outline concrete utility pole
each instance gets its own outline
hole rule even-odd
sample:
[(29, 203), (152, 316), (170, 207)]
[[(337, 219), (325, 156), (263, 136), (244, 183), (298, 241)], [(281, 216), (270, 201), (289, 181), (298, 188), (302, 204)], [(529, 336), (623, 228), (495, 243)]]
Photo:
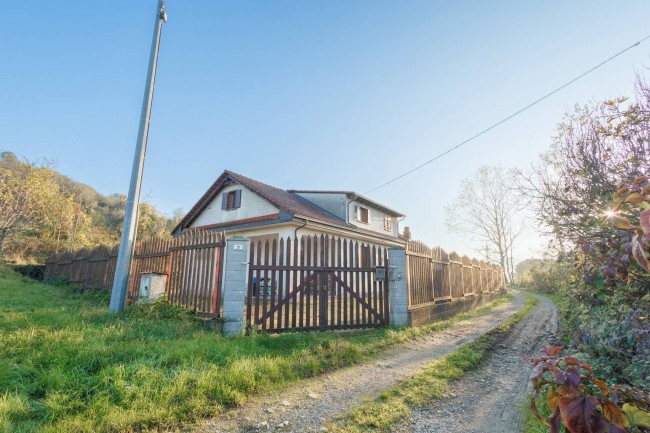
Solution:
[(149, 127), (149, 123), (151, 112), (162, 24), (167, 21), (164, 0), (158, 0), (155, 23), (146, 84), (136, 145), (131, 178), (124, 219), (109, 309), (111, 313), (122, 311), (125, 305), (130, 270), (136, 239), (138, 220), (138, 208)]

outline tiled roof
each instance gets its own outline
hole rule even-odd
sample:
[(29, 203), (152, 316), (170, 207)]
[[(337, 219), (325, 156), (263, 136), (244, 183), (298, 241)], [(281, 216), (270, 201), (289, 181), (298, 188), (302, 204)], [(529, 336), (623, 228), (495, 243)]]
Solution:
[(354, 226), (337, 217), (325, 210), (287, 191), (271, 186), (250, 178), (231, 171), (226, 170), (213, 184), (172, 231), (176, 232), (178, 228), (187, 228), (216, 197), (222, 188), (233, 181), (239, 183), (254, 192), (279, 208), (293, 215), (301, 216), (310, 219), (316, 220), (346, 228), (354, 228)]
[(347, 228), (352, 227), (350, 224), (308, 201), (287, 191), (266, 184), (239, 174), (226, 170), (225, 173), (228, 173), (232, 178), (255, 192), (273, 204), (286, 211), (294, 215), (302, 216), (346, 227)]

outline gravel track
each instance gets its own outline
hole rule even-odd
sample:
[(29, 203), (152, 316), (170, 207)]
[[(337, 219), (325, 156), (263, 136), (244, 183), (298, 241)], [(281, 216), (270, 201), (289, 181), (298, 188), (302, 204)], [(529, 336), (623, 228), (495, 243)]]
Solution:
[(533, 373), (533, 367), (525, 363), (522, 357), (539, 355), (542, 348), (550, 346), (557, 329), (557, 309), (550, 299), (525, 292), (538, 298), (539, 302), (520, 322), (516, 324), (506, 338), (492, 351), (481, 368), (452, 384), (452, 388), (445, 398), (436, 401), (432, 406), (412, 411), (409, 421), (392, 429), (393, 433), (430, 432), (497, 433), (521, 431), (521, 422), (522, 408), (531, 389), (530, 379)]
[(303, 380), (279, 392), (255, 398), (242, 406), (231, 410), (219, 417), (193, 427), (191, 431), (199, 433), (266, 431), (305, 432), (323, 431), (325, 422), (348, 412), (351, 408), (383, 391), (396, 385), (399, 380), (411, 377), (434, 359), (452, 352), (462, 345), (474, 340), (498, 326), (522, 308), (525, 303), (524, 296), (516, 294), (513, 301), (500, 306), (482, 315), (456, 324), (446, 330), (419, 337), (388, 351), (379, 358), (369, 362), (335, 371), (327, 375)]

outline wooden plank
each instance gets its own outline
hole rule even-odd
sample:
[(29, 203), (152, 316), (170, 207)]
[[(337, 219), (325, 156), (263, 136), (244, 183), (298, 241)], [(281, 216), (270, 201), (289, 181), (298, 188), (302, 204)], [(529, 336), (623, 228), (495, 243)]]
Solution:
[[(334, 295), (336, 300), (337, 306), (337, 315), (336, 320), (334, 324), (338, 325), (342, 324), (342, 301), (340, 284), (336, 283), (334, 286), (336, 291)], [(336, 265), (340, 268), (342, 264), (341, 257), (341, 238), (337, 237), (335, 246), (336, 252)]]
[[(310, 308), (311, 304), (310, 300), (311, 296), (311, 284), (306, 286), (305, 294), (306, 300), (305, 308), (306, 310), (306, 315), (305, 326), (311, 326), (311, 310)], [(312, 262), (312, 237), (308, 235), (307, 240), (307, 265), (310, 266)], [(315, 285), (318, 285), (317, 279)], [(315, 250), (315, 244), (314, 247)]]
[[(225, 242), (221, 241), (213, 242), (200, 245), (196, 245), (192, 243), (186, 245), (182, 245), (171, 248), (170, 251), (187, 250), (195, 250), (209, 248), (221, 247), (225, 245)], [(201, 231), (196, 231), (188, 233), (192, 234), (199, 233), (204, 233)]]
[[(279, 286), (276, 283), (276, 270), (271, 270), (271, 277), (270, 275), (271, 284), (270, 307), (275, 306), (275, 302), (276, 298), (275, 293)], [(277, 249), (277, 240), (273, 238), (271, 248), (271, 262), (273, 267), (277, 266), (276, 265)], [(275, 320), (277, 315), (281, 315), (281, 307), (277, 310), (277, 314), (271, 314), (269, 318), (270, 320), (269, 329), (273, 329), (275, 326)], [(280, 318), (278, 316), (278, 321)]]
[[(252, 317), (252, 302), (255, 290), (253, 281), (254, 273), (252, 266), (249, 265), (248, 280), (248, 294), (246, 302), (246, 321), (248, 326), (251, 326), (253, 324)], [(249, 264), (254, 264), (255, 243), (251, 241), (250, 245), (249, 260)]]
[[(371, 313), (381, 323), (381, 318), (378, 313), (378, 312), (371, 308), (369, 304), (360, 296), (352, 290), (348, 285), (342, 284), (343, 288), (357, 301), (357, 305), (359, 305), (363, 307), (364, 312), (368, 312), (369, 316)], [(334, 276), (338, 281), (342, 283), (338, 277), (339, 276)], [(365, 326), (369, 323), (365, 321), (363, 323)]]
[[(260, 292), (262, 284), (261, 279), (261, 270), (257, 270), (256, 275), (256, 286), (254, 292), (255, 306), (254, 323), (259, 325), (259, 318), (260, 318), (259, 314)], [(257, 263), (262, 264), (262, 245), (261, 241), (258, 241), (257, 246)]]
[[(296, 326), (296, 322), (298, 298), (297, 298), (295, 292), (293, 296), (292, 311), (292, 315), (291, 322), (294, 329)], [(299, 261), (299, 251), (298, 246), (299, 248), (298, 238), (294, 237), (293, 253), (292, 264), (296, 265)], [(293, 274), (292, 283), (291, 287), (294, 288), (298, 286), (298, 275), (299, 275), (297, 270), (293, 270)]]
[[(285, 284), (283, 289), (284, 291), (284, 297), (288, 298), (290, 291), (291, 274), (288, 270), (286, 273), (286, 279)], [(290, 237), (287, 237), (286, 250), (286, 256), (285, 263), (289, 265), (291, 258), (291, 249), (292, 245)], [(289, 323), (290, 305), (289, 301), (285, 304), (284, 325), (285, 328), (289, 328)]]
[[(299, 293), (299, 319), (298, 321), (299, 327), (303, 327), (304, 323), (303, 317), (304, 309), (304, 301), (306, 290), (300, 290)], [(299, 260), (301, 265), (306, 264), (306, 241), (303, 235), (300, 240), (300, 251)], [(301, 270), (299, 273), (300, 283), (295, 284), (302, 284), (304, 277), (304, 271)]]
[[(349, 273), (346, 269), (348, 268), (348, 262), (349, 252), (347, 239), (344, 239), (342, 249), (343, 263), (343, 269), (341, 273), (342, 280), (344, 284), (349, 280)], [(348, 324), (348, 301), (347, 294), (344, 294), (339, 282), (339, 295), (343, 302), (343, 324)]]

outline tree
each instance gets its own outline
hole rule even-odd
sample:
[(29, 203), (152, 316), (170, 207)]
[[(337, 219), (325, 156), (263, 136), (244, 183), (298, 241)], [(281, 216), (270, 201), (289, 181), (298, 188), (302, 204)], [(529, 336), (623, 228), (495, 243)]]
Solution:
[(553, 236), (564, 250), (605, 238), (611, 234), (612, 228), (598, 223), (604, 216), (604, 211), (624, 179), (631, 179), (648, 174), (650, 158), (650, 87), (639, 78), (637, 82), (637, 99), (631, 102), (626, 98), (620, 98), (589, 106), (576, 106), (574, 111), (566, 115), (558, 127), (558, 134), (553, 140), (550, 150), (541, 155), (541, 163), (533, 165), (529, 171), (517, 170), (518, 190), (535, 212), (539, 227), (545, 227), (548, 234)]
[(51, 210), (57, 202), (62, 199), (58, 186), (53, 180), (50, 171), (45, 167), (40, 167), (26, 162), (18, 165), (13, 170), (1, 169), (0, 174), (0, 256), (5, 251), (7, 240), (18, 235), (36, 231), (48, 225), (51, 220)]
[(461, 182), (461, 192), (453, 204), (446, 207), (446, 225), (451, 232), (470, 234), (474, 240), (482, 246), (480, 251), (486, 261), (491, 261), (492, 257), (497, 257), (499, 263), (504, 270), (510, 283), (514, 283), (514, 265), (513, 256), (514, 244), (523, 229), (513, 227), (513, 220), (518, 211), (518, 199), (514, 192), (512, 175), (500, 167), (481, 166), (474, 175)]

